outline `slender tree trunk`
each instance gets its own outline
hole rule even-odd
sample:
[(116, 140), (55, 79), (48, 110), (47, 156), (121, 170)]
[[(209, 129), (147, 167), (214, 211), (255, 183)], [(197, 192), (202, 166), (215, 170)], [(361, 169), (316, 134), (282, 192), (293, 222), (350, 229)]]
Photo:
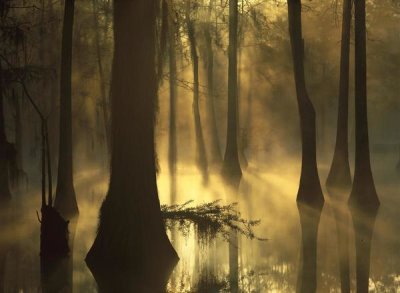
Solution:
[(349, 66), (350, 44), (350, 36), (352, 12), (352, 0), (343, 0), (343, 7), (342, 31), (341, 46), (340, 75), (339, 88), (338, 111), (337, 126), (337, 130), (335, 150), (333, 159), (329, 174), (326, 183), (327, 188), (350, 189), (351, 183), (351, 176), (349, 163), (348, 146), (348, 106), (349, 84)]
[(108, 152), (111, 152), (110, 127), (109, 110), (109, 106), (106, 88), (106, 80), (104, 75), (103, 62), (101, 53), (100, 34), (99, 24), (98, 21), (97, 0), (92, 0), (93, 12), (94, 25), (95, 31), (95, 38), (96, 48), (97, 62), (100, 81), (99, 84), (100, 88), (101, 100), (101, 108), (103, 116), (104, 130)]
[(112, 150), (111, 155), (111, 173), (108, 193), (100, 211), (100, 220), (97, 237), (87, 256), (86, 260), (97, 280), (111, 276), (106, 271), (118, 270), (131, 272), (130, 282), (146, 282), (151, 284), (166, 280), (168, 276), (166, 272), (176, 264), (178, 257), (167, 236), (161, 214), (157, 188), (154, 137), (154, 127), (157, 86), (155, 56), (155, 27), (156, 21), (155, 0), (138, 0), (132, 1), (114, 0), (114, 55), (112, 76), (111, 123)]
[(355, 159), (355, 166), (353, 186), (349, 201), (353, 204), (360, 205), (368, 205), (375, 206), (379, 205), (379, 201), (375, 187), (370, 162), (367, 108), (367, 102), (366, 71), (367, 67), (366, 60), (366, 23), (365, 0), (357, 0), (355, 3), (355, 112), (356, 134)]
[(190, 16), (191, 8), (191, 1), (189, 0), (187, 1), (186, 16), (186, 21), (188, 33), (193, 70), (193, 82), (194, 86), (193, 93), (193, 105), (194, 119), (196, 139), (197, 156), (196, 160), (203, 177), (203, 183), (207, 184), (208, 180), (208, 165), (202, 128), (201, 121), (199, 106), (199, 64), (198, 57), (194, 23)]
[(211, 17), (213, 9), (215, 4), (215, 0), (211, 0), (209, 4), (208, 11), (208, 17), (204, 32), (205, 38), (206, 52), (206, 60), (205, 64), (207, 75), (208, 96), (207, 105), (209, 126), (211, 131), (210, 142), (211, 155), (210, 162), (213, 164), (218, 165), (222, 162), (222, 158), (218, 133), (217, 127), (217, 123), (215, 109), (215, 98), (214, 75), (214, 54), (213, 50), (211, 33), (212, 29), (212, 22)]
[(0, 62), (0, 202), (7, 201), (11, 199), (11, 195), (9, 185), (9, 177), (8, 158), (7, 154), (8, 144), (6, 137), (5, 128), (4, 109), (3, 87), (4, 86), (3, 81), (3, 74), (2, 70), (1, 61)]
[(228, 52), (229, 56), (228, 72), (228, 108), (227, 131), (227, 137), (226, 146), (222, 171), (222, 175), (226, 178), (235, 181), (240, 180), (242, 173), (239, 161), (238, 152), (238, 144), (237, 140), (238, 132), (238, 98), (237, 67), (237, 46), (238, 24), (238, 0), (229, 0), (229, 45)]
[(168, 3), (167, 0), (163, 0), (163, 5), (166, 5), (167, 7), (166, 11), (168, 19), (167, 24), (168, 36), (168, 40), (169, 48), (168, 46), (169, 58), (169, 88), (170, 92), (169, 117), (169, 139), (168, 160), (168, 164), (170, 176), (170, 182), (171, 186), (170, 191), (171, 203), (175, 205), (177, 188), (176, 189), (177, 151), (177, 141), (176, 118), (176, 102), (177, 90), (176, 81), (177, 77), (176, 56), (176, 30), (174, 18), (174, 12), (171, 7)]
[(302, 163), (300, 183), (296, 201), (301, 201), (309, 203), (313, 203), (318, 206), (322, 204), (324, 200), (320, 184), (317, 167), (316, 154), (316, 116), (314, 108), (308, 96), (305, 80), (304, 71), (304, 45), (302, 36), (301, 7), (301, 0), (288, 0), (288, 13), (290, 40), (292, 49), (293, 65), (300, 119), (300, 125), (302, 145)]
[(65, 218), (69, 218), (79, 213), (73, 183), (73, 163), (72, 140), (72, 110), (71, 87), (72, 61), (72, 40), (73, 32), (74, 10), (74, 0), (65, 0), (64, 23), (63, 25), (62, 40), (60, 88), (60, 125), (59, 148), (59, 158), (58, 169), (57, 186), (55, 202), (55, 206)]

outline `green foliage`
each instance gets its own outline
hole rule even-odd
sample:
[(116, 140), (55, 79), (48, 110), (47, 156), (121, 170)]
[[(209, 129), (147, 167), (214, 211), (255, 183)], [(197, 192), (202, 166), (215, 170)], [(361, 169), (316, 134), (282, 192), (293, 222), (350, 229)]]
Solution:
[(221, 205), (219, 200), (201, 204), (196, 206), (192, 206), (193, 201), (192, 200), (185, 203), (168, 206), (162, 204), (161, 209), (162, 213), (167, 229), (171, 229), (177, 225), (179, 231), (180, 231), (186, 236), (188, 235), (190, 228), (193, 224), (198, 234), (198, 240), (201, 242), (206, 242), (214, 238), (218, 235), (221, 235), (225, 240), (229, 240), (229, 233), (233, 230), (250, 239), (266, 240), (255, 235), (253, 228), (259, 224), (261, 220), (249, 220), (242, 218), (240, 213), (237, 210), (237, 203), (233, 203), (228, 205)]

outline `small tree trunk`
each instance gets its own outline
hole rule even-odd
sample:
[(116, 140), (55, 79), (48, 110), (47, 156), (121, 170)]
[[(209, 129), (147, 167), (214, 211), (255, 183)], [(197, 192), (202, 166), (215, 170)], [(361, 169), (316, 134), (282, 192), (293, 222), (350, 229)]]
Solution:
[(350, 35), (352, 11), (352, 0), (343, 0), (343, 7), (342, 32), (341, 45), (341, 49), (340, 72), (338, 108), (337, 129), (336, 142), (334, 156), (328, 177), (326, 183), (327, 188), (350, 189), (351, 183), (351, 176), (349, 163), (348, 146), (348, 109), (349, 75), (349, 64), (350, 42)]
[(6, 138), (5, 127), (4, 110), (3, 99), (3, 81), (1, 61), (0, 62), (0, 202), (7, 201), (11, 199), (11, 195), (9, 185), (9, 174), (8, 161), (7, 150), (9, 145)]
[(211, 33), (212, 27), (211, 15), (214, 8), (215, 0), (211, 0), (209, 4), (208, 13), (208, 17), (204, 32), (205, 37), (206, 53), (206, 61), (205, 63), (207, 75), (208, 96), (207, 105), (209, 126), (211, 131), (210, 142), (211, 155), (210, 162), (213, 164), (218, 165), (222, 162), (222, 158), (218, 133), (217, 127), (217, 123), (215, 109), (215, 99), (214, 76), (214, 54), (213, 50)]
[(300, 125), (302, 145), (302, 163), (300, 183), (296, 201), (301, 201), (320, 206), (324, 201), (318, 174), (316, 156), (316, 116), (314, 108), (308, 96), (305, 82), (304, 69), (304, 47), (302, 35), (301, 8), (301, 0), (288, 0), (288, 14), (290, 39), (292, 50), (293, 64), (296, 89), (300, 118)]
[(101, 100), (101, 108), (103, 116), (104, 130), (108, 152), (111, 152), (110, 128), (109, 109), (109, 105), (106, 90), (106, 83), (104, 75), (103, 62), (101, 54), (100, 33), (97, 12), (98, 14), (97, 7), (97, 0), (92, 0), (93, 12), (94, 21), (95, 35), (96, 48), (97, 62), (100, 81), (99, 84), (100, 88)]
[(168, 40), (169, 48), (168, 46), (169, 58), (169, 90), (170, 94), (169, 115), (169, 137), (168, 160), (168, 164), (170, 176), (170, 182), (171, 186), (170, 191), (171, 203), (175, 205), (176, 197), (176, 175), (177, 165), (177, 141), (176, 118), (176, 102), (177, 90), (176, 81), (177, 77), (176, 58), (176, 30), (174, 16), (174, 12), (172, 9), (172, 7), (167, 4), (167, 0), (163, 0), (163, 5), (167, 5), (166, 11), (168, 19), (167, 24), (168, 36)]
[(186, 16), (186, 21), (188, 33), (193, 70), (193, 81), (194, 85), (193, 94), (193, 106), (194, 118), (195, 130), (196, 138), (197, 156), (196, 160), (203, 177), (203, 183), (207, 184), (208, 178), (208, 165), (202, 128), (201, 121), (199, 106), (199, 66), (194, 24), (190, 17), (191, 7), (191, 0), (187, 1)]
[(226, 146), (222, 171), (222, 176), (230, 180), (236, 181), (240, 180), (242, 173), (239, 161), (238, 152), (238, 144), (237, 140), (238, 130), (238, 95), (237, 86), (238, 88), (237, 79), (237, 45), (238, 23), (238, 0), (229, 0), (229, 29), (228, 68), (228, 108), (227, 131), (227, 135)]
[(355, 112), (356, 134), (355, 159), (355, 163), (354, 180), (351, 194), (349, 200), (351, 204), (377, 206), (379, 202), (375, 187), (370, 162), (367, 108), (366, 65), (366, 23), (365, 0), (357, 0), (355, 3)]
[(55, 202), (55, 206), (65, 218), (69, 218), (79, 213), (73, 183), (73, 163), (72, 140), (72, 111), (71, 88), (72, 60), (72, 40), (73, 32), (74, 10), (74, 0), (65, 0), (64, 23), (63, 25), (61, 61), (60, 92), (60, 126), (59, 149), (59, 160), (58, 169), (57, 186)]

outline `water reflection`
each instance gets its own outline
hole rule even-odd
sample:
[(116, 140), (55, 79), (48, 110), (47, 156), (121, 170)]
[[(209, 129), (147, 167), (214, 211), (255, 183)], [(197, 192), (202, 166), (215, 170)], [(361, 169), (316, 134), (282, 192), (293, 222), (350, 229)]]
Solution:
[(317, 246), (318, 230), (323, 204), (323, 203), (311, 205), (300, 202), (298, 204), (298, 208), (302, 233), (302, 251), (300, 264), (299, 268), (297, 290), (298, 293), (309, 293), (316, 292), (317, 286)]
[(337, 237), (337, 241), (339, 265), (340, 285), (342, 293), (350, 293), (350, 271), (349, 248), (349, 237), (350, 217), (348, 207), (346, 202), (344, 199), (346, 194), (349, 193), (343, 191), (339, 194), (330, 194), (330, 197), (334, 199), (330, 203), (332, 208), (336, 226)]
[(41, 287), (43, 293), (62, 292), (69, 293), (73, 293), (73, 258), (74, 242), (77, 224), (78, 224), (78, 218), (73, 218), (69, 223), (69, 236), (68, 241), (69, 251), (68, 255), (64, 256), (54, 256), (50, 257), (42, 255), (40, 259)]
[(379, 206), (373, 206), (351, 205), (350, 209), (353, 221), (354, 230), (356, 247), (356, 273), (357, 293), (369, 292), (370, 269), (371, 253), (371, 244), (374, 231), (375, 221), (379, 210)]
[[(211, 174), (209, 187), (204, 187), (196, 168), (177, 168), (176, 203), (182, 203), (193, 198), (198, 203), (219, 199), (226, 203), (238, 201), (243, 218), (263, 220), (256, 230), (257, 235), (268, 238), (266, 242), (252, 241), (239, 237), (238, 242), (238, 266), (234, 276), (238, 276), (238, 292), (295, 292), (297, 287), (304, 292), (348, 292), (355, 289), (358, 281), (358, 292), (397, 292), (400, 288), (400, 272), (398, 208), (400, 201), (397, 184), (388, 185), (387, 181), (377, 180), (382, 205), (378, 215), (352, 209), (351, 214), (347, 203), (348, 194), (326, 196), (327, 201), (322, 210), (295, 204), (297, 173), (293, 172), (283, 177), (284, 172), (274, 170), (270, 172), (250, 168), (245, 173), (237, 192), (227, 191), (224, 184), (217, 174)], [(193, 227), (185, 238), (180, 232), (169, 232), (169, 236), (174, 239), (173, 244), (181, 259), (167, 283), (155, 284), (151, 277), (141, 279), (128, 272), (107, 271), (103, 274), (90, 272), (83, 260), (95, 237), (98, 211), (107, 187), (107, 179), (90, 177), (90, 185), (83, 175), (82, 182), (78, 180), (77, 189), (81, 213), (76, 229), (71, 257), (55, 264), (53, 268), (41, 266), (41, 260), (39, 255), (40, 227), (34, 207), (40, 206), (38, 195), (25, 194), (17, 201), (10, 213), (14, 216), (6, 219), (0, 213), (0, 276), (1, 292), (50, 292), (64, 287), (70, 292), (168, 292), (172, 293), (205, 292), (230, 292), (229, 244), (219, 238), (198, 245)], [(169, 175), (166, 171), (159, 176), (159, 187), (162, 204), (170, 201)], [(299, 260), (299, 252), (307, 257)], [(70, 223), (70, 233), (74, 230)], [(46, 269), (52, 273), (46, 275)], [(369, 287), (370, 291), (361, 291)]]

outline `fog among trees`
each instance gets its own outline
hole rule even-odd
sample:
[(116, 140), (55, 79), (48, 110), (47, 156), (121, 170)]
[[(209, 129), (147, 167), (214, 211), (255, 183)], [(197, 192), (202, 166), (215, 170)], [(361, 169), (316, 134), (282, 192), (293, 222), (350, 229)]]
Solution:
[(400, 289), (399, 218), (400, 134), (398, 130), (400, 105), (400, 3), (396, 0), (332, 0), (326, 1), (286, 0), (1, 0), (0, 8), (0, 292), (396, 292)]

